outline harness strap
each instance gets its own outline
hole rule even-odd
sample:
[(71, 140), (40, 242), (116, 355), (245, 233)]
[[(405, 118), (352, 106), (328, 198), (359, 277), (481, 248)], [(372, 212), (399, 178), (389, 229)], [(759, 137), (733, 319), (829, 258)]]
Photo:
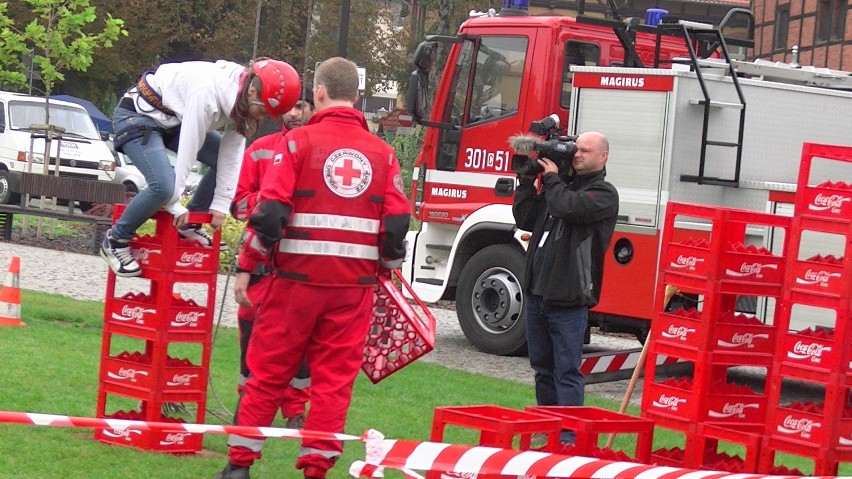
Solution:
[(147, 75), (155, 72), (152, 70), (144, 72), (137, 83), (137, 88), (140, 95), (147, 102), (161, 112), (170, 116), (176, 116), (175, 112), (167, 107), (163, 104), (161, 95), (151, 88), (146, 79)]

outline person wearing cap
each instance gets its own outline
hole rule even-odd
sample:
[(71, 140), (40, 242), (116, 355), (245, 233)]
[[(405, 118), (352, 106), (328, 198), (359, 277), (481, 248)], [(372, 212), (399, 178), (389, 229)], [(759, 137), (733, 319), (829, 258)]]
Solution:
[[(174, 226), (179, 228), (181, 236), (211, 247), (213, 238), (199, 224), (187, 224), (188, 211), (208, 212), (213, 216), (210, 225), (214, 230), (220, 228), (233, 198), (245, 141), (256, 130), (259, 120), (266, 116), (279, 117), (293, 107), (302, 87), (295, 69), (285, 62), (260, 58), (247, 67), (230, 61), (194, 61), (162, 64), (157, 69), (143, 73), (135, 84), (122, 97), (113, 115), (115, 150), (126, 154), (146, 179), (147, 187), (133, 198), (113, 227), (106, 234), (99, 252), (116, 276), (133, 277), (141, 274), (141, 269), (128, 244), (138, 228), (162, 207), (174, 217)], [(186, 208), (179, 201), (194, 161), (198, 161), (209, 166)], [(173, 168), (166, 153), (167, 149), (176, 152), (177, 158)]]
[[(241, 221), (247, 221), (258, 202), (261, 183), (271, 159), (276, 145), (288, 131), (303, 125), (310, 119), (314, 112), (313, 95), (310, 86), (304, 86), (301, 97), (289, 111), (281, 117), (283, 121), (281, 131), (258, 138), (249, 145), (244, 154), (235, 196), (231, 206), (231, 213), (234, 218)], [(304, 361), (302, 366), (288, 387), (281, 408), (282, 415), (287, 419), (285, 427), (299, 429), (304, 425), (306, 405), (310, 397), (310, 374)], [(250, 372), (246, 364), (246, 355), (256, 313), (255, 309), (251, 307), (239, 306), (237, 314), (238, 320), (240, 347), (240, 373), (237, 391), (240, 397)], [(251, 274), (247, 293), (255, 305), (260, 301), (271, 279), (271, 268), (261, 263)]]

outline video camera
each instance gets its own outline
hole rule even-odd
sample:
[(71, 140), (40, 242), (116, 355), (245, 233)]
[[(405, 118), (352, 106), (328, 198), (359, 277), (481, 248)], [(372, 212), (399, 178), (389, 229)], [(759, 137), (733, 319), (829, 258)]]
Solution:
[[(545, 118), (532, 122), (528, 130), (534, 134), (518, 134), (509, 138), (509, 143), (517, 152), (511, 159), (511, 170), (520, 175), (534, 176), (543, 172), (543, 168), (538, 164), (537, 159), (542, 157), (550, 159), (556, 163), (560, 171), (564, 171), (571, 167), (577, 148), (575, 142), (578, 136), (559, 136), (559, 118), (555, 113)], [(536, 152), (536, 159), (529, 156), (532, 152)], [(543, 141), (540, 136), (546, 137)]]

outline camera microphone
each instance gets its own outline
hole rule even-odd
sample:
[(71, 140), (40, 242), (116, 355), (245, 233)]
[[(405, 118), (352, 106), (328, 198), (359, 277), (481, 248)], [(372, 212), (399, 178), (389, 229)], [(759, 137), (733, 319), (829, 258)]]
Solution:
[(518, 154), (527, 155), (535, 151), (535, 145), (543, 140), (537, 135), (526, 133), (520, 133), (509, 137), (508, 141), (511, 147), (516, 150)]

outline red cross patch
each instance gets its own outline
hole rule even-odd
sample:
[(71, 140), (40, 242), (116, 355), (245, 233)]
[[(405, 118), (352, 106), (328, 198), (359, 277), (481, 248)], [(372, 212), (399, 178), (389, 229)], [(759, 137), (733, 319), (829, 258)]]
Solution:
[(339, 196), (347, 198), (354, 198), (362, 194), (369, 187), (372, 177), (372, 167), (367, 157), (357, 150), (345, 148), (334, 151), (326, 160), (323, 167), (324, 180), (329, 189)]

